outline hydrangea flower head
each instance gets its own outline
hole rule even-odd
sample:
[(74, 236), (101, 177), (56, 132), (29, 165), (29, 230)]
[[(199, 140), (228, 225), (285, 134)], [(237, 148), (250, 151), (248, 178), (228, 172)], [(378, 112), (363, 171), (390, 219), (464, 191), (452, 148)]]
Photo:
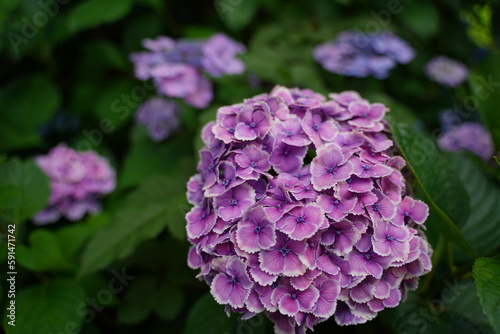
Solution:
[(439, 56), (430, 60), (425, 66), (425, 72), (429, 79), (438, 83), (445, 86), (451, 87), (455, 87), (461, 84), (467, 79), (468, 75), (468, 71), (467, 67), (463, 64), (457, 61), (444, 56)]
[(453, 127), (447, 131), (439, 138), (438, 143), (441, 149), (454, 152), (462, 150), (468, 151), (484, 160), (488, 160), (493, 156), (494, 150), (493, 140), (487, 130), (481, 124), (473, 122), (466, 122)]
[(86, 213), (97, 213), (100, 209), (99, 198), (106, 194), (111, 193), (115, 188), (116, 184), (114, 171), (107, 160), (92, 151), (79, 152), (61, 144), (52, 149), (47, 155), (38, 156), (35, 161), (40, 168), (49, 178), (51, 191), (48, 207), (35, 215), (33, 219), (36, 224), (41, 225), (57, 221), (62, 216), (72, 221), (80, 220)]
[(418, 278), (431, 270), (431, 249), (421, 228), (429, 214), (426, 204), (407, 195), (401, 170), (405, 165), (404, 159), (397, 155), (389, 136), (388, 127), (383, 118), (388, 109), (380, 103), (371, 103), (352, 91), (330, 94), (328, 99), (312, 91), (277, 86), (268, 94), (261, 94), (235, 105), (218, 108), (217, 120), (207, 124), (201, 132), (205, 147), (201, 150), (197, 173), (189, 180), (187, 198), (194, 208), (186, 215), (188, 239), (192, 245), (188, 255), (188, 266), (200, 270), (199, 277), (206, 281), (215, 300), (229, 311), (243, 313), (245, 319), (264, 311), (275, 324), (276, 333), (302, 333), (333, 316), (339, 325), (360, 324), (372, 319), (385, 307), (396, 307), (405, 297), (408, 290), (415, 289)]
[(155, 142), (159, 142), (169, 137), (171, 133), (177, 129), (179, 125), (178, 115), (180, 110), (178, 105), (173, 101), (158, 97), (151, 97), (139, 107), (136, 113), (135, 118), (137, 123), (145, 126), (148, 131), (150, 138)]
[(376, 34), (364, 34), (356, 31), (348, 30), (340, 33), (335, 40), (321, 44), (314, 49), (314, 57), (326, 70), (341, 75), (359, 77), (373, 76), (378, 79), (383, 79), (387, 78), (391, 69), (395, 67), (397, 63), (405, 64), (411, 61), (415, 54), (413, 48), (405, 41), (390, 32), (384, 32)]
[(181, 40), (177, 41), (165, 36), (161, 36), (154, 40), (148, 39), (144, 40), (142, 45), (150, 51), (135, 53), (131, 55), (131, 61), (135, 64), (135, 76), (142, 80), (152, 79), (156, 86), (158, 93), (164, 96), (182, 98), (188, 104), (200, 109), (207, 107), (213, 97), (212, 84), (206, 76), (219, 77), (225, 74), (241, 74), (244, 70), (244, 64), (235, 56), (245, 51), (245, 47), (223, 34), (216, 34), (206, 40)]

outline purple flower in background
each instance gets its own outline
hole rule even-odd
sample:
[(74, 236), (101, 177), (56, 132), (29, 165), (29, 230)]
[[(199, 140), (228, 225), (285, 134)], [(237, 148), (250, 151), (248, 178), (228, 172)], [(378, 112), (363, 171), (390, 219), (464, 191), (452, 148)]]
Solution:
[(144, 125), (148, 131), (150, 138), (155, 142), (159, 142), (167, 138), (178, 128), (179, 124), (178, 118), (179, 112), (179, 107), (175, 102), (158, 97), (151, 97), (138, 108), (135, 117), (135, 121), (139, 124)]
[[(189, 179), (187, 197), (194, 208), (186, 215), (188, 238), (192, 245), (188, 257), (188, 266), (200, 270), (199, 276), (211, 285), (211, 292), (217, 302), (226, 305), (226, 310), (251, 315), (264, 311), (275, 324), (276, 330), (285, 333), (303, 333), (331, 316), (341, 325), (362, 323), (374, 318), (384, 308), (397, 306), (409, 291), (416, 288), (416, 280), (431, 269), (431, 250), (421, 228), (428, 215), (428, 207), (422, 202), (405, 195), (407, 191), (401, 170), (405, 165), (404, 159), (396, 155), (383, 118), (388, 109), (380, 103), (371, 103), (352, 91), (329, 95), (330, 100), (310, 90), (290, 89), (278, 86), (269, 94), (261, 94), (235, 105), (218, 108), (216, 120), (203, 127), (202, 138), (206, 146), (201, 151), (196, 175)], [(387, 53), (399, 43), (393, 41), (384, 49), (384, 43), (375, 46)], [(407, 60), (412, 53), (396, 53), (395, 58)]]
[(430, 60), (425, 66), (425, 72), (429, 79), (438, 83), (445, 86), (451, 87), (455, 87), (461, 84), (467, 79), (468, 75), (468, 71), (467, 67), (463, 64), (457, 61), (444, 56), (439, 56)]
[(213, 98), (212, 82), (204, 75), (219, 77), (225, 74), (229, 75), (240, 74), (244, 72), (244, 64), (236, 56), (244, 52), (245, 48), (225, 35), (219, 33), (206, 40), (181, 40), (175, 41), (167, 36), (160, 36), (153, 40), (146, 38), (143, 42), (144, 47), (150, 51), (134, 53), (129, 57), (134, 64), (136, 77), (142, 80), (152, 79), (155, 84), (158, 93), (170, 97), (182, 98), (188, 104), (196, 108), (202, 109), (207, 107)]
[(390, 32), (383, 32), (375, 34), (365, 34), (349, 30), (340, 33), (335, 40), (321, 44), (314, 49), (314, 58), (328, 71), (342, 75), (358, 77), (366, 77), (371, 75), (378, 79), (383, 79), (387, 78), (391, 69), (395, 67), (397, 63), (405, 64), (409, 62), (413, 59), (415, 52), (408, 43)]
[(493, 155), (494, 151), (494, 147), (492, 139), (487, 130), (479, 123), (467, 122), (454, 127), (447, 131), (439, 138), (438, 142), (439, 146), (442, 150), (456, 152), (454, 151), (466, 150), (478, 156), (484, 160), (490, 159)]
[(217, 77), (221, 76), (224, 74), (239, 74), (243, 73), (245, 68), (243, 63), (235, 56), (246, 51), (243, 45), (232, 40), (223, 34), (219, 33), (214, 35), (205, 42), (202, 47), (203, 58), (202, 59), (202, 65), (205, 71), (212, 76)]
[(87, 213), (96, 213), (100, 211), (99, 198), (113, 191), (116, 185), (115, 173), (106, 159), (91, 151), (79, 152), (60, 144), (52, 149), (47, 155), (38, 156), (35, 161), (42, 171), (49, 177), (51, 193), (48, 205), (45, 209), (37, 213), (33, 218), (35, 224), (40, 225), (55, 222), (62, 216), (72, 221), (80, 220)]

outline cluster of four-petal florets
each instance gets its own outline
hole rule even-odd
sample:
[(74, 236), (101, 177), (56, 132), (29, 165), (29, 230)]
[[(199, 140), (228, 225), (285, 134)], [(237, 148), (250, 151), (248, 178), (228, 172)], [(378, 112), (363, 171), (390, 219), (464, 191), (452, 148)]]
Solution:
[(206, 280), (216, 301), (248, 316), (266, 311), (280, 332), (291, 332), (296, 328), (312, 327), (316, 323), (333, 316), (339, 324), (361, 323), (373, 318), (383, 308), (397, 306), (408, 289), (415, 288), (418, 277), (430, 270), (430, 248), (420, 228), (429, 213), (424, 203), (405, 195), (406, 187), (401, 171), (405, 164), (404, 159), (394, 154), (383, 118), (387, 108), (379, 103), (371, 104), (354, 91), (328, 95), (331, 100), (309, 90), (289, 89), (277, 86), (270, 94), (262, 94), (235, 105), (219, 108), (216, 122), (208, 123), (201, 132), (205, 147), (200, 153), (199, 172), (188, 181), (188, 200), (195, 206), (187, 215), (187, 234), (192, 245), (188, 260), (190, 267), (202, 269), (199, 276)]

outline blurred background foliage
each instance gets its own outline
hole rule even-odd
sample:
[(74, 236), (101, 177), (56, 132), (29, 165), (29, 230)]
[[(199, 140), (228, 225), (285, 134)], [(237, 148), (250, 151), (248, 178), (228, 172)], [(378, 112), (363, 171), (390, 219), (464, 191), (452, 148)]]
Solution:
[[(272, 89), (275, 84), (308, 88), (324, 93), (354, 89), (373, 102), (380, 101), (390, 106), (394, 137), (409, 164), (416, 194), (432, 206), (426, 232), (434, 248), (434, 270), (420, 281), (420, 286), (399, 308), (385, 311), (369, 324), (340, 328), (331, 321), (320, 324), (315, 333), (361, 333), (384, 330), (389, 333), (500, 333), (500, 259), (494, 257), (500, 244), (499, 166), (464, 154), (443, 154), (434, 143), (439, 134), (438, 112), (451, 107), (462, 111), (463, 119), (483, 122), (490, 131), (498, 150), (500, 146), (500, 60), (500, 3), (496, 1), (319, 0), (315, 1), (237, 0), (192, 1), (128, 0), (0, 0), (0, 154), (0, 221), (5, 235), (9, 224), (15, 224), (17, 244), (16, 327), (9, 326), (4, 315), (3, 322), (6, 333), (137, 333), (272, 333), (272, 326), (262, 315), (244, 323), (234, 315), (229, 318), (207, 293), (207, 286), (195, 278), (196, 273), (186, 266), (185, 213), (190, 209), (185, 199), (185, 182), (195, 172), (200, 128), (215, 116), (217, 108)], [(132, 119), (137, 107), (155, 92), (151, 84), (135, 80), (128, 54), (142, 50), (141, 39), (165, 35), (175, 38), (205, 38), (220, 30), (248, 46), (242, 58), (247, 68), (245, 74), (215, 79), (215, 98), (205, 111), (182, 105), (181, 130), (167, 141), (155, 144)], [(75, 223), (64, 222), (36, 228), (28, 219), (47, 204), (50, 190), (46, 179), (31, 159), (61, 142), (80, 150), (94, 149), (109, 159), (118, 173), (118, 189), (104, 200), (102, 213)], [(390, 29), (416, 48), (416, 57), (409, 65), (395, 68), (388, 79), (342, 77), (325, 71), (312, 57), (312, 48), (348, 28), (363, 32)], [(429, 81), (423, 73), (423, 65), (431, 58), (442, 53), (469, 66), (471, 74), (467, 83), (453, 90)], [(7, 314), (7, 244), (4, 237), (0, 245), (2, 313)], [(389, 13), (388, 6), (402, 9), (396, 14)], [(120, 282), (120, 289), (112, 290), (110, 282)], [(479, 97), (478, 88), (487, 93)]]

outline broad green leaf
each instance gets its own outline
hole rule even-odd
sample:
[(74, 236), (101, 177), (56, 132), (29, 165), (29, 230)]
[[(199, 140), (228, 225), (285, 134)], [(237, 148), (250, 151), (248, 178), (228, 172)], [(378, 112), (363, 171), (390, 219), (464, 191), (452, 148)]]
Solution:
[(234, 318), (230, 318), (225, 314), (223, 306), (217, 304), (210, 293), (206, 293), (197, 301), (191, 309), (186, 321), (186, 325), (182, 334), (200, 334), (198, 333), (210, 334), (233, 333), (232, 329), (234, 326)]
[(52, 84), (50, 79), (44, 75), (32, 75), (19, 78), (0, 88), (0, 133), (0, 152), (5, 151), (36, 146), (40, 143), (39, 129), (41, 125), (48, 121), (55, 111), (59, 108), (61, 99), (60, 93), (57, 88)]
[(125, 324), (136, 324), (144, 320), (150, 313), (154, 306), (154, 299), (157, 293), (155, 285), (156, 285), (155, 278), (149, 275), (143, 275), (132, 282), (127, 288), (123, 299), (118, 309), (118, 322)]
[(19, 291), (16, 297), (16, 316), (15, 327), (7, 324), (10, 318), (4, 317), (4, 328), (7, 334), (47, 333), (74, 333), (78, 332), (82, 325), (85, 313), (85, 296), (83, 289), (75, 282), (71, 280), (61, 279), (62, 280), (49, 281), (41, 284), (28, 287)]
[[(126, 121), (130, 119), (135, 112), (136, 108), (146, 99), (147, 90), (141, 85), (134, 86), (134, 84), (130, 81), (121, 80), (113, 84), (100, 93), (100, 96), (96, 102), (95, 108), (96, 116), (98, 117), (100, 129), (104, 136), (109, 135), (125, 124)], [(138, 102), (137, 96), (142, 97)]]
[(157, 290), (155, 294), (154, 303), (154, 311), (162, 318), (166, 320), (171, 320), (175, 319), (181, 310), (184, 305), (185, 299), (183, 290), (182, 290), (175, 286), (173, 286), (168, 282), (164, 282)]
[[(118, 49), (116, 45), (108, 41), (102, 40), (93, 41), (85, 44), (83, 48), (85, 53), (89, 55), (93, 59), (99, 58), (101, 63), (105, 63), (111, 67), (115, 69), (122, 70), (127, 70), (131, 65), (127, 59), (125, 54)], [(129, 92), (123, 92), (126, 93), (131, 93)]]
[(0, 211), (7, 209), (11, 209), (20, 205), (22, 198), (22, 193), (19, 187), (14, 185), (4, 184), (0, 184)]
[(500, 216), (498, 213), (498, 205), (500, 202), (500, 192), (488, 178), (482, 174), (480, 170), (468, 159), (457, 154), (449, 154), (448, 160), (453, 168), (455, 173), (461, 180), (470, 200), (470, 208), (472, 208), (466, 221), (460, 228), (461, 233), (471, 246), (475, 253), (480, 256), (488, 255), (500, 246)]
[(450, 284), (442, 290), (439, 296), (431, 301), (419, 299), (416, 293), (410, 293), (406, 301), (393, 309), (388, 309), (383, 312), (381, 316), (384, 317), (391, 328), (393, 333), (416, 334), (466, 333), (469, 334), (494, 334), (490, 327), (454, 310), (453, 305), (460, 302), (460, 300), (468, 287), (461, 282), (456, 286)]
[(68, 262), (64, 256), (56, 235), (51, 231), (44, 229), (37, 229), (32, 232), (29, 237), (29, 247), (18, 243), (17, 250), (17, 259), (19, 264), (33, 271), (41, 272), (46, 271), (67, 271), (77, 268)]
[(97, 231), (107, 224), (109, 218), (106, 214), (102, 213), (98, 215), (91, 215), (83, 222), (76, 222), (58, 229), (56, 233), (61, 249), (65, 257), (70, 260), (81, 250), (89, 238)]
[(402, 21), (407, 26), (416, 34), (420, 37), (425, 39), (431, 37), (438, 32), (439, 26), (439, 13), (433, 5), (423, 2), (405, 2), (404, 6), (401, 6), (402, 10), (399, 17)]
[(184, 207), (188, 207), (183, 197), (183, 203), (178, 203), (180, 196), (184, 196), (184, 186), (180, 187), (178, 182), (175, 178), (153, 177), (143, 183), (136, 191), (131, 194), (112, 218), (110, 224), (94, 235), (87, 245), (83, 255), (80, 274), (90, 273), (108, 265), (117, 259), (122, 259), (129, 255), (143, 241), (156, 237), (164, 228), (168, 227), (172, 233), (180, 238), (184, 237)]
[(422, 133), (415, 130), (409, 125), (402, 123), (397, 124), (389, 118), (388, 120), (395, 140), (398, 146), (427, 198), (431, 208), (431, 213), (437, 214), (439, 217), (438, 221), (442, 232), (445, 236), (472, 255), (473, 251), (457, 227), (463, 224), (469, 213), (469, 200), (466, 191), (457, 176), (449, 166), (434, 142)]
[(136, 185), (147, 178), (153, 175), (172, 175), (177, 174), (182, 179), (186, 180), (194, 170), (191, 170), (193, 165), (191, 160), (187, 161), (193, 157), (192, 134), (188, 132), (176, 135), (161, 143), (153, 143), (142, 127), (136, 127), (133, 132), (132, 143), (124, 162), (123, 172), (119, 180), (119, 188), (124, 188)]
[(73, 31), (77, 31), (92, 28), (104, 24), (112, 23), (119, 20), (129, 13), (134, 0), (87, 0), (77, 4), (68, 15), (68, 28)]
[(29, 161), (23, 162), (18, 159), (12, 159), (0, 166), (0, 186), (12, 186), (17, 188), (17, 195), (19, 200), (15, 206), (3, 211), (3, 215), (7, 217), (10, 221), (17, 223), (22, 222), (31, 217), (46, 206), (50, 193), (50, 189), (48, 180), (46, 176), (36, 165), (33, 161)]
[(478, 295), (484, 312), (487, 316), (496, 333), (500, 333), (500, 259), (496, 258), (486, 258), (478, 258), (475, 263), (473, 269), (473, 273)]
[(239, 30), (247, 26), (251, 22), (257, 11), (259, 7), (259, 1), (233, 0), (215, 0), (213, 4), (219, 18), (229, 29), (234, 30)]
[(500, 117), (498, 117), (498, 105), (500, 105), (500, 96), (499, 92), (500, 82), (500, 56), (493, 55), (481, 61), (480, 70), (470, 74), (469, 78), (474, 94), (465, 97), (463, 103), (460, 107), (460, 111), (466, 113), (471, 113), (471, 107), (478, 110), (483, 122), (490, 132), (493, 138), (496, 148), (500, 147)]

